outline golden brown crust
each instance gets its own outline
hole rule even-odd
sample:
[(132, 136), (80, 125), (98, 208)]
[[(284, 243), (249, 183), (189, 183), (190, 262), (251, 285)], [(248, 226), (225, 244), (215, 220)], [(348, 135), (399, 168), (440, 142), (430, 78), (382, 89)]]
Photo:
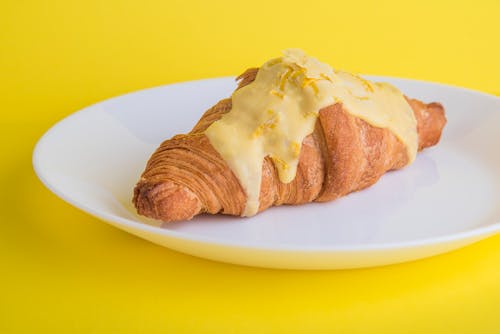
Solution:
[(435, 145), (439, 142), (442, 131), (446, 123), (446, 119), (444, 109), (440, 103), (434, 102), (426, 104), (416, 99), (407, 98), (408, 102), (414, 111), (415, 116), (417, 120), (417, 129), (419, 137), (419, 150)]
[[(271, 159), (264, 158), (259, 212), (274, 205), (307, 203), (313, 201), (329, 201), (374, 184), (386, 171), (403, 167), (407, 162), (406, 147), (388, 130), (371, 126), (363, 120), (353, 116), (343, 109), (342, 104), (338, 103), (320, 110), (314, 132), (303, 140), (296, 177), (292, 182), (285, 184), (280, 181)], [(141, 178), (135, 188), (133, 201), (140, 214), (165, 221), (187, 220), (200, 213), (242, 215), (246, 201), (246, 195), (236, 177), (203, 133), (209, 125), (231, 110), (231, 99), (224, 99), (206, 112), (188, 135), (178, 135), (169, 140), (164, 141), (151, 157)], [(437, 103), (425, 104), (415, 99), (407, 99), (415, 114), (418, 124), (419, 150), (437, 144), (446, 121), (443, 107)], [(249, 69), (239, 77), (241, 87), (253, 81), (258, 69)]]

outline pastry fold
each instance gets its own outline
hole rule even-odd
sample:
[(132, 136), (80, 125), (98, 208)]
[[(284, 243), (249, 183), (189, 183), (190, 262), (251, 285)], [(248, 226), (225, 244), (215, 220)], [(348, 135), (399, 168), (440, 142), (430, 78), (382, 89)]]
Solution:
[[(312, 202), (326, 202), (365, 188), (375, 183), (387, 171), (404, 167), (408, 161), (406, 146), (388, 129), (375, 127), (349, 113), (340, 102), (320, 110), (315, 129), (302, 143), (296, 176), (292, 182), (285, 184), (280, 181), (272, 160), (267, 157), (263, 160), (259, 212), (273, 206), (288, 204), (294, 205)], [(224, 99), (206, 111), (190, 133), (175, 136), (163, 142), (151, 157), (134, 191), (133, 202), (139, 214), (166, 222), (187, 220), (201, 213), (237, 215), (242, 215), (246, 202), (245, 192), (237, 178), (203, 133), (209, 126), (231, 110), (231, 99)], [(435, 102), (427, 104), (415, 99), (406, 98), (417, 120), (418, 150), (437, 144), (446, 121), (444, 110), (441, 104)], [(258, 70), (253, 67), (238, 77), (240, 87), (252, 83)]]

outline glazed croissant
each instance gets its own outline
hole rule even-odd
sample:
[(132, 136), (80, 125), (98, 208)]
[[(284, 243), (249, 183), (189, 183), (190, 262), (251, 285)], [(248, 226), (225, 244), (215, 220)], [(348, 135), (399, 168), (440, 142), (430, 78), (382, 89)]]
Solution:
[[(336, 103), (320, 110), (313, 133), (307, 136), (302, 143), (296, 175), (291, 183), (281, 183), (272, 160), (268, 156), (263, 160), (259, 212), (272, 206), (330, 201), (373, 184), (387, 171), (404, 167), (408, 161), (407, 151), (402, 142), (388, 129), (375, 127), (347, 112), (341, 103)], [(211, 144), (204, 132), (212, 123), (231, 110), (231, 99), (224, 99), (208, 110), (201, 118), (189, 134), (175, 136), (171, 139), (164, 141), (151, 157), (134, 191), (133, 202), (139, 214), (167, 222), (191, 219), (200, 213), (242, 215), (246, 201), (246, 194), (235, 175)], [(425, 104), (415, 99), (406, 98), (417, 120), (418, 150), (437, 144), (446, 121), (443, 107), (438, 103)], [(248, 70), (238, 78), (240, 88), (252, 82), (258, 70), (254, 68)]]

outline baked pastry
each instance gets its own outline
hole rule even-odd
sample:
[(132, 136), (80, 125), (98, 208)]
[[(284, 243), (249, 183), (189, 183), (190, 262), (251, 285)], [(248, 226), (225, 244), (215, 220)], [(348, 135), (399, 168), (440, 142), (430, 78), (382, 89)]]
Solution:
[(427, 104), (405, 96), (390, 84), (370, 82), (358, 76), (333, 69), (297, 49), (285, 50), (283, 57), (270, 60), (260, 67), (248, 70), (238, 77), (239, 84), (231, 98), (222, 100), (207, 111), (188, 134), (177, 135), (163, 142), (151, 157), (134, 191), (133, 202), (139, 214), (167, 222), (190, 219), (201, 213), (251, 216), (272, 206), (287, 204), (295, 205), (311, 202), (326, 202), (372, 185), (387, 171), (401, 168), (413, 162), (418, 151), (438, 143), (446, 120), (442, 105), (435, 102)]

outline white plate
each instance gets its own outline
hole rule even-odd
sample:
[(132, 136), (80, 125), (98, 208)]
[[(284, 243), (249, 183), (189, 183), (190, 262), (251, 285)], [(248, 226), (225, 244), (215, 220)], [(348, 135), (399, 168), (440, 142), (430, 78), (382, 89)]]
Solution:
[(272, 208), (252, 218), (202, 215), (188, 222), (159, 225), (136, 214), (131, 202), (132, 190), (153, 150), (164, 140), (176, 134), (189, 131), (204, 111), (220, 99), (229, 96), (236, 85), (231, 77), (182, 83), (144, 90), (108, 100), (86, 108), (59, 122), (42, 137), (35, 148), (33, 161), (36, 172), (46, 186), (69, 203), (119, 228), (166, 247), (197, 256), (237, 264), (277, 268), (304, 269), (337, 269), (384, 265), (418, 259), (452, 250), (500, 232), (500, 99), (486, 94), (439, 84), (383, 77), (367, 77), (373, 80), (391, 82), (408, 95), (428, 102), (437, 100), (445, 105), (448, 122), (440, 144), (420, 154), (414, 164), (402, 170), (388, 173), (372, 187), (333, 202)]

